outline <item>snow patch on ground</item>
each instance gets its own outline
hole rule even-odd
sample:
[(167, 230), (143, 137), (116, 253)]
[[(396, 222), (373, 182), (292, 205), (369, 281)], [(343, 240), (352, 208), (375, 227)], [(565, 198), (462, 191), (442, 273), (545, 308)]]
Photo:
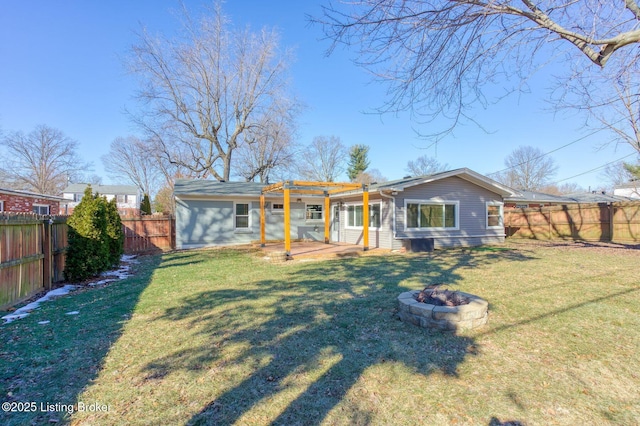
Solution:
[[(5, 324), (9, 323), (15, 320), (24, 318), (29, 315), (31, 311), (38, 309), (41, 303), (49, 301), (54, 298), (66, 295), (78, 289), (81, 285), (72, 284), (68, 284), (50, 291), (42, 297), (16, 310), (10, 314), (1, 317)], [(121, 258), (121, 266), (116, 270), (102, 272), (101, 276), (110, 277), (95, 282), (87, 284), (94, 287), (125, 279), (133, 275), (129, 273), (130, 269), (130, 264), (139, 263), (135, 255), (123, 255)], [(65, 313), (68, 315), (77, 315), (80, 311), (73, 311)], [(39, 324), (46, 324), (50, 321), (40, 321)]]
[(75, 285), (66, 285), (64, 286), (50, 291), (44, 296), (18, 309), (12, 313), (8, 315), (3, 316), (2, 319), (7, 323), (11, 322), (17, 319), (21, 319), (29, 315), (30, 312), (38, 308), (39, 308), (40, 304), (50, 300), (55, 297), (62, 296), (68, 294), (72, 291), (76, 290), (79, 287)]

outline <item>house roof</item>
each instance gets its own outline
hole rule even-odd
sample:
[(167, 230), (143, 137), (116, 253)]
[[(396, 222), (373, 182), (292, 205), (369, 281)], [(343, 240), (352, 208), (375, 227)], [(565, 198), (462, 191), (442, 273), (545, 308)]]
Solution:
[[(503, 196), (512, 196), (518, 194), (516, 191), (467, 168), (461, 168), (445, 172), (422, 176), (405, 178), (397, 180), (371, 184), (368, 192), (381, 191), (402, 191), (406, 188), (427, 183), (454, 176), (464, 179)], [(220, 182), (207, 180), (177, 179), (174, 186), (174, 193), (177, 197), (181, 195), (202, 196), (259, 196), (266, 184), (250, 182)], [(353, 190), (336, 196), (362, 193), (362, 190)]]
[(371, 184), (369, 191), (402, 191), (407, 188), (455, 176), (468, 181), (503, 196), (516, 196), (518, 192), (487, 177), (467, 168), (461, 168), (428, 175), (413, 177), (409, 177), (397, 180)]
[(222, 182), (207, 180), (176, 179), (174, 186), (174, 195), (194, 195), (201, 196), (205, 195), (212, 196), (259, 196), (265, 184), (252, 182)]
[(42, 194), (27, 191), (17, 190), (5, 188), (0, 188), (0, 193), (11, 195), (17, 195), (32, 198), (36, 198), (47, 199), (53, 201), (69, 201), (64, 198), (52, 195)]
[[(131, 185), (91, 185), (94, 193), (102, 194), (125, 195), (138, 195), (138, 187)], [(85, 183), (75, 183), (67, 186), (63, 191), (63, 193), (83, 193), (89, 184)]]
[(588, 203), (596, 203), (613, 202), (630, 201), (632, 198), (600, 193), (602, 192), (591, 192), (575, 193), (564, 195), (556, 195), (533, 191), (527, 191), (521, 190), (519, 196), (510, 197), (506, 197), (505, 201), (509, 202), (524, 203), (544, 203), (565, 204)]
[(572, 193), (565, 196), (575, 200), (580, 203), (594, 203), (615, 202), (619, 202), (632, 201), (633, 199), (629, 197), (608, 194), (604, 194), (600, 192), (588, 192), (584, 193)]
[(557, 203), (561, 204), (566, 203), (577, 203), (574, 199), (564, 196), (556, 195), (533, 191), (523, 190), (519, 190), (520, 194), (515, 196), (507, 197), (506, 196), (505, 201), (510, 202), (518, 202), (522, 203), (526, 202), (543, 203)]

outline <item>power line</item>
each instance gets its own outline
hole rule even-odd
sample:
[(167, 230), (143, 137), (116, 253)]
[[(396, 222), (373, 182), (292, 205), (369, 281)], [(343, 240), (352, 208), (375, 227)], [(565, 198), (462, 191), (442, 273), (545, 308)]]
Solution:
[(603, 130), (603, 128), (600, 128), (571, 142), (568, 143), (557, 148), (542, 154), (532, 159), (529, 159), (513, 166), (488, 174), (487, 176), (496, 175), (505, 171), (516, 168), (532, 161), (534, 161), (544, 157), (550, 154), (560, 150), (585, 139)]
[(555, 184), (587, 174), (600, 169), (617, 162), (629, 157), (633, 155), (637, 155), (639, 153), (635, 152), (605, 164), (587, 171), (578, 174), (567, 178), (562, 179), (552, 183), (550, 184)]

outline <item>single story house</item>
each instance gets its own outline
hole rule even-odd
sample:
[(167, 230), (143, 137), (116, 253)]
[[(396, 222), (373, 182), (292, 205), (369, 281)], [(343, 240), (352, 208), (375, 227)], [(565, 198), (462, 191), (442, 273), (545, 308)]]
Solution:
[[(504, 242), (503, 208), (504, 198), (518, 194), (514, 190), (466, 168), (462, 168), (426, 176), (412, 177), (369, 185), (369, 247), (411, 250), (414, 243), (428, 241), (434, 248), (481, 245)], [(179, 179), (175, 181), (174, 194), (176, 205), (176, 245), (178, 249), (243, 244), (260, 241), (260, 196), (265, 185), (251, 182), (222, 182)], [(363, 244), (363, 189), (329, 195), (329, 211), (325, 211), (325, 195), (292, 194), (290, 204), (290, 227), (288, 231), (291, 239), (324, 241), (325, 217), (329, 215), (329, 241), (356, 244)], [(265, 226), (266, 240), (284, 240), (284, 199), (282, 193), (265, 193)]]
[(25, 191), (2, 188), (0, 188), (0, 212), (19, 213), (34, 213), (44, 215), (57, 215), (61, 213), (60, 204), (66, 201), (63, 197), (41, 194)]
[[(128, 185), (91, 185), (93, 192), (106, 197), (108, 202), (115, 198), (120, 216), (136, 216), (140, 215), (140, 203), (141, 201), (140, 192), (136, 186)], [(73, 210), (81, 201), (85, 190), (89, 184), (83, 183), (69, 184), (63, 191), (63, 197), (68, 201), (66, 214), (71, 214)]]

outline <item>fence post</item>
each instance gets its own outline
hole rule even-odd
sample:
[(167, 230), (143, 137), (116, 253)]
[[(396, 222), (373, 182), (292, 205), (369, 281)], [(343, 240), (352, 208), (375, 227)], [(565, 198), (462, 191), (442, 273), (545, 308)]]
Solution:
[(612, 202), (610, 202), (609, 204), (608, 202), (609, 218), (609, 222), (610, 238), (610, 242), (614, 242), (614, 218), (615, 210), (614, 206)]
[(52, 277), (53, 255), (52, 241), (51, 234), (52, 224), (52, 220), (48, 219), (43, 219), (43, 235), (42, 239), (43, 251), (44, 258), (43, 259), (43, 268), (42, 272), (43, 274), (42, 281), (43, 287), (47, 290), (51, 290), (52, 284)]

